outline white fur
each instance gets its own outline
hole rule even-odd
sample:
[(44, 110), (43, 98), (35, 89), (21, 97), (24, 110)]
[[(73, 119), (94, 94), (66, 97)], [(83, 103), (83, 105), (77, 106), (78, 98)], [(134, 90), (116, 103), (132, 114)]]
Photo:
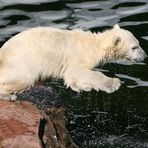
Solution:
[[(144, 56), (144, 52), (139, 45), (138, 41), (136, 39), (130, 32), (120, 28), (119, 25), (115, 25), (113, 29), (105, 31), (102, 33), (97, 33), (85, 32), (81, 30), (72, 30), (74, 31), (63, 30), (47, 27), (39, 27), (27, 30), (13, 37), (9, 40), (1, 47), (0, 54), (0, 99), (16, 99), (10, 96), (10, 93), (16, 93), (23, 90), (33, 86), (35, 82), (39, 79), (45, 79), (49, 77), (59, 78), (63, 78), (66, 85), (75, 91), (89, 91), (93, 89), (97, 91), (101, 90), (106, 92), (111, 93), (115, 91), (120, 87), (121, 83), (118, 78), (110, 78), (106, 76), (102, 73), (98, 71), (93, 71), (93, 68), (97, 65), (103, 63), (112, 59), (119, 59), (121, 58), (133, 60), (143, 60)], [(137, 49), (133, 51), (132, 47), (137, 45)]]

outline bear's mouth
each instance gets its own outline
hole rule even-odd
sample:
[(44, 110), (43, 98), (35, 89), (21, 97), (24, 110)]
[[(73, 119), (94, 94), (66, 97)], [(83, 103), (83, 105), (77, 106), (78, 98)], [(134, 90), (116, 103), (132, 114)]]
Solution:
[(115, 64), (114, 63), (122, 65), (131, 65), (135, 64), (138, 65), (136, 64), (141, 65), (145, 65), (145, 63), (139, 61), (139, 62), (129, 59), (120, 59), (116, 60), (112, 60), (108, 62)]

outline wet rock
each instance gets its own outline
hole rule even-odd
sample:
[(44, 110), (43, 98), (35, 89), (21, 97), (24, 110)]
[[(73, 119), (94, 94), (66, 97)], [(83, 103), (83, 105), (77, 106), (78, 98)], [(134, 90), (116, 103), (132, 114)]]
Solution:
[(47, 126), (45, 126), (45, 133), (43, 137), (41, 138), (44, 144), (46, 144), (46, 147), (49, 148), (77, 148), (77, 146), (72, 142), (70, 137), (67, 133), (66, 129), (65, 128), (66, 124), (65, 126), (65, 118), (64, 114), (65, 112), (64, 108), (57, 108), (59, 109), (52, 107), (54, 108), (50, 108), (47, 110), (48, 118), (46, 121), (48, 122)]
[(32, 86), (29, 90), (25, 90), (25, 91), (18, 94), (17, 95), (17, 100), (25, 100), (30, 102), (34, 102), (32, 103), (35, 104), (39, 107), (45, 110), (47, 108), (54, 107), (58, 107), (65, 106), (62, 104), (64, 104), (62, 100), (59, 96), (51, 87), (42, 85), (37, 85), (33, 87)]
[(72, 142), (66, 131), (65, 126), (64, 114), (64, 110), (61, 106), (61, 108), (57, 108), (53, 107), (47, 109), (47, 111), (48, 115), (43, 112), (42, 112), (34, 105), (33, 104), (26, 101), (18, 101), (12, 102), (1, 100), (0, 101), (0, 148), (43, 148), (65, 148), (76, 147)]

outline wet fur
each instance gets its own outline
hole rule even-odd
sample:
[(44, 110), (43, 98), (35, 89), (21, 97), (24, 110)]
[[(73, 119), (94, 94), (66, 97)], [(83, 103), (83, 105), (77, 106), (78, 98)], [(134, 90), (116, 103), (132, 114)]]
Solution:
[[(106, 92), (111, 93), (115, 91), (120, 87), (121, 83), (118, 78), (110, 78), (106, 76), (102, 73), (98, 71), (93, 71), (93, 68), (98, 65), (104, 63), (112, 59), (123, 59), (130, 58), (130, 54), (126, 40), (126, 35), (122, 35), (124, 30), (120, 29), (118, 25), (115, 25), (113, 29), (105, 31), (101, 33), (93, 33), (89, 31), (85, 32), (81, 30), (72, 30), (74, 31), (63, 30), (47, 27), (39, 27), (27, 30), (13, 37), (9, 40), (1, 47), (0, 54), (0, 99), (5, 99), (11, 100), (16, 99), (9, 94), (16, 93), (23, 90), (33, 86), (35, 82), (39, 79), (43, 80), (50, 77), (57, 78), (63, 78), (66, 86), (71, 88), (73, 90), (79, 92), (83, 90), (85, 91), (89, 91), (93, 89), (97, 91), (101, 90)], [(131, 42), (137, 42), (131, 34)], [(142, 59), (145, 56), (141, 54)], [(139, 50), (144, 51), (140, 48)]]

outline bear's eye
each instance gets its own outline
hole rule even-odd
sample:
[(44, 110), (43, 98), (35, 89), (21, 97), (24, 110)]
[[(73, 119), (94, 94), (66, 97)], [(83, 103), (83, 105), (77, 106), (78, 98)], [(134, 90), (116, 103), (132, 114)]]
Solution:
[(134, 46), (133, 48), (132, 46), (132, 50), (134, 50), (138, 49), (138, 46)]

